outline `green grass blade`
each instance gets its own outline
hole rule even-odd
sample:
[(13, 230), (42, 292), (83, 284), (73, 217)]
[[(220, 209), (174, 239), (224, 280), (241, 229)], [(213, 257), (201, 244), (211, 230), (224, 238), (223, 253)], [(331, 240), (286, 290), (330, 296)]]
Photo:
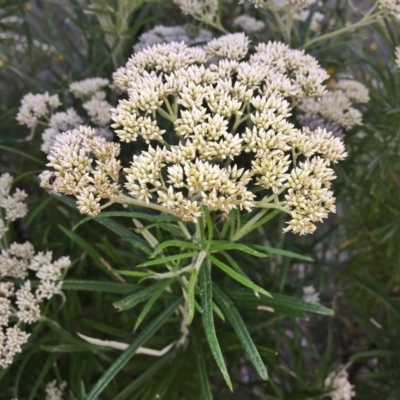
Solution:
[(142, 311), (138, 317), (134, 327), (134, 331), (136, 331), (139, 326), (150, 310), (153, 305), (156, 301), (162, 294), (166, 288), (168, 286), (174, 281), (173, 279), (169, 279), (161, 282), (162, 283), (152, 295), (148, 301)]
[(188, 286), (188, 299), (189, 313), (188, 324), (190, 325), (193, 320), (195, 312), (195, 289), (197, 281), (198, 274), (202, 266), (204, 259), (207, 254), (205, 251), (201, 251), (198, 255), (195, 263), (194, 268), (191, 273)]
[(201, 400), (211, 400), (213, 399), (209, 383), (203, 350), (200, 342), (196, 334), (194, 329), (191, 329), (191, 333), (190, 331), (192, 341), (191, 341), (193, 348), (193, 354), (198, 377), (201, 395)]
[(157, 254), (161, 252), (165, 249), (169, 247), (175, 247), (189, 249), (200, 250), (200, 245), (198, 244), (184, 241), (176, 240), (170, 240), (162, 243), (156, 248), (150, 258), (154, 258)]
[(255, 345), (241, 317), (234, 304), (226, 294), (215, 284), (213, 284), (213, 294), (223, 313), (231, 324), (250, 359), (261, 379), (266, 380), (268, 379), (268, 375), (267, 370)]
[(267, 252), (273, 254), (281, 255), (281, 256), (305, 261), (312, 262), (314, 261), (311, 257), (305, 256), (289, 251), (262, 245), (254, 245), (252, 246), (256, 248)]
[(267, 257), (267, 255), (256, 250), (246, 245), (242, 244), (235, 243), (229, 242), (225, 242), (214, 241), (210, 247), (210, 252), (217, 252), (229, 250), (236, 250), (252, 255), (256, 257), (263, 258)]
[(90, 392), (86, 399), (87, 400), (96, 400), (110, 382), (117, 374), (129, 361), (134, 355), (138, 349), (140, 347), (155, 334), (158, 329), (166, 322), (169, 317), (182, 301), (182, 298), (177, 298), (169, 307), (150, 323), (146, 327), (136, 338), (130, 345), (115, 361), (111, 366), (102, 376), (97, 382)]
[(73, 230), (76, 230), (78, 227), (91, 220), (99, 218), (119, 217), (142, 219), (150, 221), (159, 222), (171, 222), (180, 221), (180, 219), (171, 215), (153, 215), (142, 212), (135, 212), (113, 211), (108, 211), (106, 212), (102, 212), (95, 217), (86, 217), (80, 221), (74, 226)]
[(228, 275), (243, 285), (255, 291), (255, 292), (259, 292), (265, 295), (266, 296), (271, 297), (271, 295), (265, 290), (259, 286), (250, 281), (247, 277), (243, 276), (235, 271), (227, 265), (214, 257), (210, 255), (207, 258), (215, 265), (222, 270)]
[(212, 298), (212, 289), (211, 274), (207, 263), (200, 271), (200, 290), (203, 313), (202, 314), (202, 320), (204, 329), (208, 343), (214, 358), (230, 390), (233, 390), (232, 385), (221, 350), (218, 341), (216, 334), (213, 315)]
[(140, 288), (133, 293), (126, 297), (113, 303), (114, 307), (119, 311), (127, 310), (132, 308), (141, 302), (145, 301), (151, 297), (155, 293), (166, 283), (162, 281), (159, 281), (149, 286)]
[[(315, 313), (327, 316), (333, 316), (334, 314), (332, 310), (321, 305), (311, 303), (289, 296), (271, 292), (272, 297), (266, 298), (267, 297), (257, 298), (254, 293), (246, 289), (230, 289), (226, 291), (227, 295), (237, 304), (246, 308), (256, 308), (259, 306), (266, 306), (271, 308), (271, 312), (287, 312), (286, 315), (298, 316), (301, 318), (305, 316), (304, 313), (307, 312)], [(293, 310), (293, 314), (289, 313)]]
[(120, 294), (127, 294), (138, 288), (136, 285), (128, 283), (106, 282), (97, 281), (79, 280), (64, 280), (62, 283), (62, 290), (85, 291), (102, 292)]
[(0, 149), (5, 150), (11, 152), (28, 159), (37, 163), (43, 166), (44, 167), (45, 165), (45, 161), (32, 156), (22, 151), (9, 147), (1, 145), (0, 144)]
[(115, 400), (124, 400), (131, 399), (132, 394), (138, 390), (141, 386), (145, 384), (150, 385), (149, 379), (163, 367), (166, 363), (170, 357), (170, 353), (165, 356), (157, 361), (152, 365), (142, 374), (131, 383), (127, 386), (112, 399)]
[(181, 365), (182, 360), (183, 352), (182, 348), (178, 349), (178, 350), (176, 355), (172, 361), (171, 365), (167, 369), (163, 375), (151, 386), (154, 388), (148, 398), (153, 400), (164, 399), (166, 400), (170, 398), (166, 395), (170, 386), (174, 380), (176, 375), (178, 372)]
[(145, 267), (162, 264), (165, 264), (169, 262), (193, 257), (197, 255), (199, 253), (195, 252), (189, 252), (191, 253), (186, 253), (169, 256), (163, 257), (158, 259), (145, 262), (140, 264), (136, 266), (136, 268), (140, 268)]

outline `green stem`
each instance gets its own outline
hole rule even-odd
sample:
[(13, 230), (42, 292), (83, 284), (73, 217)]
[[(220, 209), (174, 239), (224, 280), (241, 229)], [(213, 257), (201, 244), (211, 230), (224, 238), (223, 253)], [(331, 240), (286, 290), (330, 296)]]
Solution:
[(176, 216), (176, 215), (172, 210), (168, 209), (167, 208), (157, 204), (144, 202), (145, 201), (140, 201), (127, 196), (124, 196), (124, 202), (127, 204), (135, 205), (140, 206), (147, 208), (156, 210), (167, 214)]
[(357, 28), (369, 25), (377, 21), (381, 16), (385, 14), (385, 10), (381, 10), (376, 13), (377, 14), (371, 15), (373, 11), (377, 6), (377, 2), (366, 15), (360, 20), (356, 23), (352, 25), (344, 27), (333, 32), (328, 33), (310, 40), (302, 46), (305, 49), (316, 43), (333, 38), (344, 33), (357, 29)]
[(238, 241), (240, 239), (244, 236), (246, 235), (247, 231), (249, 231), (253, 225), (261, 219), (268, 211), (267, 209), (262, 209), (251, 219), (244, 225), (239, 229), (236, 232), (231, 239), (232, 242)]
[(160, 116), (161, 115), (173, 124), (175, 122), (174, 115), (171, 115), (164, 110), (160, 107), (156, 110), (159, 112)]

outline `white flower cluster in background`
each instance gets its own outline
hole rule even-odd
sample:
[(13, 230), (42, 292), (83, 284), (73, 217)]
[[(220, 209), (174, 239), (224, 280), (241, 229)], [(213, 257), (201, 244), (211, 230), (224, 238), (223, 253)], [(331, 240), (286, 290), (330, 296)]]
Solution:
[(265, 28), (265, 23), (250, 16), (244, 15), (240, 15), (234, 19), (233, 24), (240, 28), (240, 29), (248, 34), (250, 34), (261, 31)]
[[(260, 7), (270, 7), (274, 8), (278, 10), (293, 6), (296, 8), (306, 8), (312, 6), (315, 2), (315, 0), (247, 0), (251, 3), (257, 8)], [(239, 4), (245, 2), (245, 0), (239, 0)]]
[[(314, 32), (318, 32), (321, 30), (321, 26), (323, 21), (325, 17), (323, 13), (317, 11), (312, 14), (311, 19), (309, 25), (309, 29)], [(293, 20), (302, 22), (306, 22), (309, 17), (310, 13), (309, 11), (305, 10), (294, 13)]]
[[(0, 245), (1, 249), (0, 260), (0, 368), (7, 368), (12, 362), (16, 353), (21, 352), (21, 347), (28, 339), (30, 335), (20, 328), (25, 324), (32, 324), (41, 318), (40, 305), (44, 300), (48, 299), (61, 292), (62, 278), (64, 271), (71, 265), (69, 257), (62, 257), (52, 262), (52, 252), (40, 252), (35, 254), (33, 245), (28, 242), (21, 244), (14, 242), (8, 246), (5, 237), (10, 222), (27, 214), (27, 208), (23, 201), (26, 197), (26, 193), (17, 189), (14, 193), (10, 194), (13, 178), (7, 173), (0, 176)], [(37, 288), (33, 290), (28, 276), (31, 271), (39, 282)], [(14, 283), (15, 279), (24, 281), (18, 284)]]
[(389, 11), (391, 14), (396, 15), (400, 13), (400, 1), (398, 0), (379, 0), (379, 6), (381, 9)]
[[(287, 229), (300, 234), (312, 233), (316, 223), (335, 210), (333, 194), (329, 189), (335, 175), (330, 166), (346, 156), (343, 143), (324, 129), (297, 129), (288, 119), (291, 114), (290, 100), (296, 101), (325, 93), (323, 82), (328, 76), (313, 57), (278, 42), (259, 43), (247, 61), (241, 61), (248, 54), (249, 40), (243, 33), (223, 36), (208, 43), (205, 48), (189, 47), (182, 43), (158, 44), (132, 56), (125, 66), (114, 73), (114, 82), (128, 94), (112, 112), (113, 126), (121, 142), (132, 142), (140, 138), (149, 144), (148, 150), (134, 156), (130, 167), (124, 169), (127, 181), (125, 187), (131, 197), (144, 205), (155, 202), (187, 221), (195, 221), (201, 214), (201, 206), (227, 213), (235, 208), (250, 210), (256, 207), (278, 208), (292, 216)], [(83, 127), (78, 131), (68, 132), (58, 136), (48, 158), (54, 171), (44, 171), (41, 176), (41, 185), (62, 193), (76, 195), (80, 212), (94, 215), (102, 210), (101, 199), (129, 203), (129, 197), (123, 197), (117, 183), (120, 166), (117, 160), (120, 146), (95, 139)], [(258, 187), (265, 193), (256, 195), (254, 189)], [(56, 178), (52, 184), (48, 182), (53, 173)]]
[(313, 286), (302, 287), (303, 293), (303, 300), (310, 303), (316, 304), (320, 304), (320, 299), (319, 294), (315, 289)]
[(354, 386), (349, 383), (348, 379), (348, 375), (344, 367), (340, 371), (336, 372), (332, 372), (325, 380), (325, 387), (332, 390), (329, 394), (332, 400), (351, 400), (353, 396), (355, 396)]
[(16, 119), (21, 124), (32, 128), (32, 133), (26, 140), (32, 139), (35, 127), (40, 123), (47, 127), (42, 133), (42, 139), (41, 150), (46, 153), (49, 152), (55, 138), (59, 133), (76, 128), (85, 123), (93, 124), (97, 128), (96, 133), (107, 140), (112, 140), (113, 136), (112, 131), (108, 128), (111, 120), (110, 110), (112, 106), (106, 100), (106, 94), (105, 90), (109, 85), (109, 80), (102, 78), (90, 78), (85, 80), (76, 82), (70, 84), (70, 91), (75, 98), (81, 101), (83, 107), (87, 113), (87, 118), (80, 116), (74, 108), (69, 108), (65, 111), (58, 112), (54, 112), (56, 108), (60, 107), (61, 103), (57, 95), (50, 96), (48, 93), (40, 94), (28, 94), (22, 99), (20, 108)]
[(319, 99), (305, 99), (298, 106), (305, 114), (297, 116), (300, 124), (308, 126), (313, 129), (316, 123), (329, 129), (339, 135), (345, 130), (350, 129), (356, 125), (362, 124), (362, 113), (357, 109), (353, 107), (353, 102), (358, 103), (367, 103), (369, 99), (368, 89), (360, 83), (350, 79), (339, 79), (338, 81), (330, 85), (329, 90)]
[[(21, 52), (26, 52), (33, 44), (33, 47), (42, 52), (47, 54), (58, 53), (55, 47), (44, 42), (42, 42), (36, 39), (29, 41), (27, 37), (13, 32), (7, 31), (9, 32), (0, 32), (0, 41), (3, 43), (7, 43), (8, 46), (12, 44), (14, 53)], [(0, 22), (3, 23), (4, 19)]]
[(197, 32), (195, 36), (189, 35), (185, 26), (171, 26), (157, 25), (152, 29), (144, 33), (140, 36), (138, 42), (133, 46), (134, 54), (141, 51), (148, 47), (158, 44), (174, 42), (183, 42), (188, 46), (199, 43), (208, 42), (213, 38), (213, 34), (209, 30), (201, 29)]
[(211, 22), (215, 19), (217, 12), (219, 3), (218, 0), (173, 0), (174, 3), (179, 6), (183, 14), (187, 15), (191, 15), (191, 16), (204, 22)]
[(400, 46), (397, 46), (395, 49), (395, 63), (398, 69), (400, 70)]
[(46, 395), (45, 400), (63, 400), (63, 395), (65, 390), (67, 386), (67, 382), (63, 381), (59, 383), (55, 380), (52, 381), (48, 383), (47, 384), (45, 389)]
[(57, 95), (50, 96), (47, 92), (43, 94), (34, 94), (30, 93), (24, 96), (21, 101), (21, 105), (18, 113), (16, 119), (21, 125), (25, 125), (31, 128), (35, 128), (40, 118), (45, 118), (52, 113), (55, 109), (59, 107), (61, 103)]

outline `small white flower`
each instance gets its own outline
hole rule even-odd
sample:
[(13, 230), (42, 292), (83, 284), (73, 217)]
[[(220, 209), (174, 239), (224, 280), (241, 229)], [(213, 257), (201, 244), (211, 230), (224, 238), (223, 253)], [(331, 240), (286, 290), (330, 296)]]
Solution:
[(100, 78), (89, 78), (84, 80), (71, 83), (69, 88), (74, 97), (81, 99), (90, 98), (95, 95), (109, 85), (108, 79)]
[(312, 286), (306, 286), (308, 287), (303, 287), (303, 300), (310, 303), (316, 304), (320, 304), (320, 302), (319, 293), (315, 291), (314, 287)]
[(325, 387), (332, 391), (328, 394), (331, 396), (331, 400), (351, 400), (353, 396), (355, 396), (354, 386), (349, 383), (348, 379), (348, 375), (344, 367), (338, 371), (332, 372), (325, 380)]

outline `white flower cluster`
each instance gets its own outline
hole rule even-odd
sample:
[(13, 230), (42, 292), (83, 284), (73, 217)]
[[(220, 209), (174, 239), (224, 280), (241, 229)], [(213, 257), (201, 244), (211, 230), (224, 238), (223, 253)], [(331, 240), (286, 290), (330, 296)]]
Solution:
[(21, 101), (21, 105), (18, 113), (16, 119), (21, 125), (25, 125), (33, 129), (37, 124), (39, 119), (43, 117), (48, 117), (49, 114), (53, 112), (53, 110), (59, 107), (61, 103), (57, 95), (50, 96), (47, 92), (43, 94), (34, 94), (30, 93), (24, 96)]
[(112, 141), (113, 135), (109, 128), (109, 124), (111, 120), (110, 112), (111, 106), (106, 100), (106, 93), (104, 89), (109, 85), (109, 80), (102, 78), (90, 78), (85, 80), (72, 83), (70, 86), (70, 90), (74, 97), (82, 101), (82, 106), (87, 111), (88, 118), (84, 118), (79, 115), (74, 108), (69, 108), (65, 111), (53, 113), (54, 110), (61, 105), (60, 101), (57, 95), (51, 96), (48, 93), (35, 95), (31, 94), (26, 95), (22, 100), (21, 106), (17, 118), (18, 122), (34, 129), (39, 121), (44, 125), (48, 127), (42, 132), (42, 138), (41, 151), (48, 153), (53, 144), (55, 138), (59, 133), (76, 128), (88, 121), (96, 126), (98, 135)]
[[(132, 56), (124, 68), (120, 68), (114, 75), (115, 84), (127, 92), (128, 98), (120, 101), (118, 107), (112, 110), (113, 127), (121, 142), (133, 142), (140, 137), (149, 145), (148, 150), (134, 156), (130, 168), (124, 168), (127, 182), (125, 186), (131, 196), (144, 204), (156, 201), (184, 220), (195, 221), (201, 214), (201, 206), (227, 213), (234, 208), (250, 210), (255, 207), (277, 208), (290, 214), (292, 219), (286, 229), (301, 234), (311, 233), (315, 228), (314, 223), (326, 217), (328, 213), (335, 210), (334, 199), (329, 187), (335, 176), (330, 166), (346, 156), (342, 142), (324, 129), (297, 129), (289, 120), (291, 108), (287, 99), (295, 101), (324, 94), (323, 82), (328, 76), (314, 58), (278, 42), (260, 43), (247, 61), (239, 61), (247, 56), (249, 41), (245, 34), (231, 34), (210, 42), (205, 48), (188, 47), (183, 43), (158, 44)], [(120, 163), (116, 160), (120, 146), (100, 141), (87, 133), (87, 128), (58, 135), (48, 158), (55, 172), (45, 171), (41, 176), (42, 186), (51, 187), (56, 191), (77, 196), (80, 212), (96, 215), (101, 209), (100, 201), (107, 198), (113, 201), (125, 201), (117, 184)], [(208, 59), (215, 61), (206, 68)], [(49, 182), (54, 173), (56, 179)]]
[(203, 21), (213, 21), (217, 13), (219, 1), (217, 0), (173, 0), (174, 3), (180, 7), (183, 14), (193, 16), (193, 17)]
[(158, 44), (174, 42), (180, 42), (182, 41), (189, 46), (198, 43), (207, 43), (213, 38), (213, 34), (209, 30), (201, 29), (194, 35), (189, 34), (185, 26), (171, 26), (157, 25), (152, 29), (144, 33), (139, 37), (139, 41), (133, 46), (134, 54), (141, 51), (148, 47)]
[(70, 84), (69, 88), (71, 92), (76, 98), (81, 99), (87, 99), (97, 95), (102, 92), (105, 94), (104, 90), (109, 84), (108, 79), (102, 78), (89, 78), (81, 81), (74, 82)]
[(349, 79), (341, 79), (330, 86), (330, 90), (325, 93), (321, 99), (305, 99), (298, 107), (306, 114), (299, 117), (299, 121), (303, 124), (313, 128), (313, 121), (316, 117), (318, 120), (322, 117), (327, 122), (323, 126), (329, 126), (332, 131), (336, 131), (341, 133), (341, 128), (346, 130), (362, 123), (362, 115), (360, 111), (353, 107), (353, 102), (361, 103), (365, 103), (369, 101), (368, 89), (360, 83)]
[(353, 396), (355, 396), (354, 386), (349, 383), (348, 379), (348, 375), (344, 367), (338, 372), (332, 372), (325, 380), (325, 387), (332, 390), (329, 394), (332, 400), (351, 400)]
[(396, 15), (400, 13), (400, 1), (398, 0), (379, 0), (379, 6), (381, 9), (389, 11), (391, 14)]
[(313, 286), (302, 287), (303, 293), (303, 300), (310, 303), (316, 304), (320, 304), (320, 299), (319, 294), (315, 289)]
[(63, 400), (63, 394), (68, 384), (64, 381), (58, 383), (55, 379), (47, 384), (45, 389), (46, 395), (45, 400)]
[[(28, 340), (29, 335), (20, 328), (20, 324), (31, 324), (39, 320), (41, 316), (39, 304), (56, 294), (60, 293), (62, 284), (61, 279), (64, 272), (70, 265), (69, 257), (64, 257), (52, 262), (52, 252), (35, 254), (32, 244), (28, 242), (21, 244), (15, 242), (8, 246), (6, 241), (2, 240), (2, 248), (0, 256), (0, 368), (5, 368), (12, 363), (15, 354), (21, 352), (21, 346)], [(9, 222), (26, 215), (27, 209), (23, 201), (26, 196), (25, 192), (17, 190), (10, 196), (12, 177), (8, 174), (2, 174), (0, 178), (0, 239), (7, 232)], [(39, 283), (37, 288), (33, 291), (28, 276), (30, 271), (34, 271)], [(21, 284), (17, 284), (12, 281), (16, 279), (25, 281)]]
[[(321, 26), (323, 21), (325, 17), (323, 13), (317, 11), (312, 14), (311, 19), (309, 25), (309, 29), (314, 32), (318, 32), (321, 30)], [(306, 10), (305, 10), (294, 13), (292, 18), (297, 21), (304, 22), (309, 18), (310, 12)]]
[(265, 28), (265, 23), (250, 16), (244, 15), (240, 15), (234, 19), (233, 24), (235, 25), (248, 34), (250, 34), (261, 31)]
[[(12, 46), (14, 54), (21, 52), (27, 52), (29, 48), (33, 45), (33, 49), (34, 48), (44, 53), (51, 54), (58, 53), (55, 47), (44, 42), (42, 42), (36, 39), (29, 41), (27, 37), (13, 32), (10, 31), (6, 32), (0, 32), (0, 41), (3, 43), (7, 43), (7, 48)], [(4, 22), (5, 19), (2, 19), (1, 24), (6, 23), (11, 21)]]
[(123, 202), (123, 197), (118, 184), (119, 173), (121, 168), (120, 162), (117, 160), (120, 150), (119, 144), (109, 142), (95, 134), (95, 130), (89, 127), (82, 126), (77, 129), (59, 134), (55, 138), (54, 143), (47, 157), (50, 162), (46, 165), (54, 168), (55, 172), (45, 171), (40, 175), (42, 187), (52, 188), (54, 191), (76, 196), (78, 200), (77, 204), (80, 212), (96, 216), (100, 211), (100, 199), (109, 199), (113, 201)]
[(16, 189), (14, 193), (10, 194), (13, 179), (11, 175), (7, 173), (3, 173), (5, 174), (0, 175), (0, 240), (7, 231), (9, 223), (25, 216), (27, 212), (27, 207), (24, 201), (27, 195), (23, 190)]
[[(257, 8), (260, 7), (272, 7), (278, 10), (283, 9), (287, 7), (293, 6), (297, 8), (305, 8), (309, 7), (315, 3), (315, 0), (273, 0), (272, 2), (267, 0), (247, 0), (251, 3)], [(246, 0), (239, 0), (239, 4), (244, 2)]]
[(397, 46), (395, 49), (395, 63), (398, 69), (400, 70), (400, 46)]

